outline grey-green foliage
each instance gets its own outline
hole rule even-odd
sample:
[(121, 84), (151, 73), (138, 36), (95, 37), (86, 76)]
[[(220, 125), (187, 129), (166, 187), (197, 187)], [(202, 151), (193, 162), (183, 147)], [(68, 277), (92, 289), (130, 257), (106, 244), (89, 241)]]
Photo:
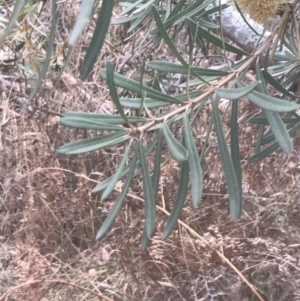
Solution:
[[(259, 124), (258, 139), (253, 145), (254, 155), (247, 160), (252, 163), (263, 159), (279, 148), (288, 154), (293, 151), (292, 138), (300, 128), (300, 119), (297, 113), (299, 97), (289, 90), (291, 84), (299, 75), (300, 62), (298, 54), (299, 45), (295, 45), (293, 35), (298, 28), (287, 26), (282, 40), (288, 53), (275, 53), (272, 64), (265, 50), (271, 47), (271, 40), (253, 55), (247, 53), (223, 40), (220, 31), (221, 25), (214, 23), (210, 17), (221, 9), (226, 9), (226, 4), (219, 8), (219, 1), (211, 0), (188, 1), (184, 0), (131, 0), (119, 3), (124, 10), (114, 22), (117, 27), (128, 23), (131, 37), (143, 30), (146, 36), (141, 43), (155, 44), (160, 47), (163, 41), (178, 63), (147, 59), (142, 73), (154, 78), (149, 86), (143, 79), (137, 81), (115, 72), (112, 61), (107, 62), (106, 69), (101, 70), (99, 76), (106, 80), (114, 103), (119, 113), (115, 116), (78, 112), (67, 112), (61, 119), (61, 125), (88, 130), (104, 131), (97, 137), (71, 142), (59, 148), (60, 153), (77, 154), (114, 146), (121, 143), (127, 145), (123, 158), (114, 175), (97, 185), (92, 192), (103, 193), (102, 199), (107, 198), (118, 181), (126, 177), (125, 184), (110, 213), (97, 234), (97, 238), (102, 238), (111, 227), (123, 204), (136, 168), (140, 167), (143, 182), (145, 213), (145, 225), (141, 247), (146, 248), (151, 238), (155, 225), (155, 208), (158, 195), (163, 142), (167, 145), (171, 157), (178, 162), (180, 169), (179, 189), (175, 195), (174, 205), (164, 231), (163, 238), (167, 238), (173, 230), (179, 218), (190, 187), (192, 203), (194, 207), (199, 206), (202, 196), (203, 184), (202, 161), (212, 141), (209, 141), (210, 133), (214, 128), (229, 194), (230, 214), (233, 219), (238, 219), (242, 213), (242, 173), (240, 160), (238, 112), (246, 98), (262, 109), (262, 115), (251, 118), (250, 123)], [(94, 65), (98, 58), (110, 26), (115, 0), (102, 0), (94, 33), (82, 65), (81, 78), (86, 79), (93, 70)], [(198, 47), (206, 56), (208, 43), (214, 45), (221, 54), (224, 62), (229, 62), (226, 58), (230, 52), (245, 56), (244, 59), (220, 70), (201, 68), (193, 64), (193, 50)], [(82, 0), (80, 12), (69, 41), (69, 57), (94, 10), (94, 0)], [(192, 130), (193, 120), (202, 113), (202, 108), (206, 105), (212, 105), (213, 110), (205, 144), (199, 144)], [(231, 107), (231, 127), (230, 144), (225, 137), (218, 107), (220, 98), (227, 98)], [(186, 91), (178, 95), (166, 93), (172, 74), (184, 74), (187, 81), (179, 86)], [(183, 31), (189, 46), (189, 59), (185, 59), (174, 43), (175, 37)], [(256, 67), (257, 80), (249, 84), (245, 79), (245, 74), (260, 57), (265, 59), (264, 68)], [(17, 0), (12, 19), (0, 40), (2, 42), (12, 27), (25, 2)], [(183, 131), (182, 140), (178, 139), (172, 131), (173, 122), (181, 122)], [(51, 55), (53, 40), (53, 20), (47, 53), (47, 58)], [(154, 170), (149, 169), (149, 155), (155, 150)], [(193, 87), (205, 83), (207, 87), (203, 92)], [(267, 86), (271, 86), (278, 92), (270, 96)], [(56, 1), (52, 1), (53, 5), (52, 14), (55, 21)], [(151, 130), (153, 140), (148, 144), (149, 139), (144, 139)], [(131, 109), (133, 116), (126, 116), (124, 108)], [(155, 115), (154, 108), (160, 108), (162, 113)], [(118, 93), (120, 88), (125, 92), (120, 99)], [(35, 96), (37, 88), (30, 94), (30, 100)], [(42, 79), (38, 79), (38, 87)], [(279, 29), (275, 28), (273, 35)]]

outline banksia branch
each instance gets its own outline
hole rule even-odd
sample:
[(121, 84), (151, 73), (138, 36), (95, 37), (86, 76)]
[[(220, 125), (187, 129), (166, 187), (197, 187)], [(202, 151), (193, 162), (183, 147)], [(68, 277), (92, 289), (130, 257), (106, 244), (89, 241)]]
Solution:
[(233, 0), (237, 5), (243, 13), (248, 13), (253, 20), (259, 23), (264, 23), (275, 18), (277, 14), (283, 11), (291, 9), (288, 1), (286, 0)]

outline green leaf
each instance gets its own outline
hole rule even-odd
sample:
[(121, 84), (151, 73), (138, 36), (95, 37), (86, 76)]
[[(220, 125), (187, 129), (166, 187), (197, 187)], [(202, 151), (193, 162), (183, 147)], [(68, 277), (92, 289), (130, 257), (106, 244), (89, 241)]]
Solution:
[[(288, 131), (280, 117), (278, 113), (272, 112), (266, 109), (264, 113), (269, 123), (274, 136), (279, 144), (283, 151), (289, 154), (293, 151), (293, 144), (288, 132)], [(259, 67), (259, 63), (258, 65), (257, 63), (256, 70), (257, 75), (261, 81), (264, 81), (263, 73), (262, 72)], [(265, 81), (261, 85), (261, 90), (265, 95), (269, 95)]]
[(260, 82), (254, 82), (248, 86), (240, 88), (228, 89), (219, 88), (215, 89), (216, 95), (221, 98), (225, 98), (231, 100), (239, 99), (245, 96), (254, 90), (255, 88), (259, 83)]
[(120, 194), (105, 221), (98, 232), (96, 236), (96, 240), (101, 239), (107, 232), (111, 227), (115, 220), (124, 202), (126, 196), (128, 192), (129, 188), (133, 175), (136, 164), (136, 161), (138, 153), (138, 147), (137, 149), (134, 156), (132, 160), (130, 169), (125, 183)]
[[(103, 114), (87, 112), (83, 112), (77, 111), (78, 112), (69, 111), (71, 112), (66, 112), (63, 117), (63, 119), (68, 119), (72, 120), (74, 117), (74, 120), (81, 119), (87, 121), (85, 122), (91, 121), (110, 124), (124, 124), (124, 120), (121, 116), (115, 115)], [(127, 117), (130, 123), (146, 122), (148, 119), (140, 117), (132, 116)]]
[(293, 144), (288, 132), (285, 126), (278, 113), (267, 111), (266, 109), (265, 113), (271, 128), (274, 135), (274, 136), (282, 149), (285, 153), (290, 154), (293, 150)]
[(215, 100), (213, 103), (213, 116), (220, 153), (222, 165), (224, 170), (225, 178), (227, 185), (229, 194), (230, 204), (230, 213), (233, 220), (240, 218), (242, 211), (242, 206), (241, 191), (240, 193), (237, 177), (233, 163), (227, 147), (227, 145), (222, 126), (218, 112), (218, 104), (219, 100)]
[(173, 158), (178, 162), (181, 162), (179, 163), (186, 161), (188, 157), (188, 153), (186, 149), (184, 148), (182, 144), (181, 144), (175, 139), (170, 130), (167, 124), (167, 122), (164, 122), (162, 129), (163, 129), (163, 133), (169, 149)]
[(137, 7), (145, 1), (143, 0), (138, 0), (133, 3), (128, 5), (128, 7), (121, 12), (120, 15), (121, 16), (128, 14), (128, 13), (136, 7)]
[(47, 73), (49, 65), (50, 65), (51, 57), (54, 44), (55, 35), (56, 27), (56, 21), (57, 1), (55, 0), (52, 1), (51, 18), (52, 18), (51, 23), (51, 27), (49, 36), (48, 45), (46, 51), (46, 56), (41, 70), (37, 79), (34, 87), (30, 94), (26, 103), (27, 106), (33, 99), (36, 95), (41, 86), (44, 79)]
[[(147, 66), (155, 70), (163, 72), (167, 72), (179, 74), (188, 74), (188, 69), (180, 64), (177, 64), (168, 62), (160, 61), (156, 61), (152, 60), (154, 61), (148, 61)], [(200, 76), (224, 76), (229, 74), (229, 72), (220, 70), (216, 70), (204, 68), (196, 67), (191, 67), (190, 69), (192, 70)]]
[(70, 117), (72, 118), (65, 117), (60, 118), (60, 123), (65, 126), (72, 128), (84, 129), (89, 130), (106, 130), (111, 131), (115, 130), (117, 131), (121, 130), (124, 131), (124, 128), (120, 126), (108, 123), (101, 122), (98, 120), (88, 120), (85, 118), (78, 118)]
[(132, 140), (131, 140), (124, 154), (119, 166), (118, 167), (115, 173), (112, 177), (103, 193), (102, 192), (101, 201), (102, 201), (106, 199), (111, 193), (115, 187), (120, 178), (122, 173), (130, 151), (132, 143)]
[[(300, 71), (299, 71), (295, 73), (283, 82), (282, 85), (287, 85), (291, 83), (293, 83), (297, 80), (299, 79), (300, 75)], [(283, 73), (285, 74), (288, 72), (286, 71)], [(298, 68), (298, 65), (297, 66)]]
[(81, 5), (77, 19), (69, 39), (68, 44), (73, 47), (82, 33), (86, 25), (89, 20), (93, 10), (94, 0), (82, 0)]
[[(266, 117), (262, 116), (258, 116), (250, 118), (248, 122), (254, 124), (258, 124), (269, 125), (268, 119)], [(290, 124), (294, 124), (300, 121), (300, 119), (286, 117), (282, 117), (281, 120), (285, 123)]]
[[(262, 75), (260, 65), (258, 61), (256, 63), (256, 75), (257, 79), (261, 82), (258, 87), (259, 91), (266, 95), (268, 95), (267, 85)], [(259, 127), (257, 140), (256, 142), (255, 149), (255, 153), (261, 152), (260, 151), (262, 144), (262, 138), (263, 140), (265, 126), (264, 125), (260, 125)], [(262, 116), (265, 116), (265, 111), (266, 110), (262, 109)], [(269, 50), (267, 53), (267, 57), (269, 54)], [(267, 66), (267, 61), (265, 64), (266, 68)]]
[[(141, 94), (141, 85), (140, 83), (125, 76), (115, 73), (114, 75), (114, 79), (116, 86), (118, 86), (135, 93)], [(165, 94), (144, 85), (142, 85), (142, 90), (146, 93), (147, 97), (156, 99), (158, 101), (174, 103), (181, 103), (183, 102), (173, 97)], [(100, 76), (104, 79), (106, 79), (106, 70), (101, 70), (100, 72)]]
[(187, 149), (188, 153), (188, 158), (189, 168), (191, 172), (191, 183), (192, 199), (193, 207), (197, 208), (202, 198), (203, 186), (203, 175), (199, 156), (195, 142), (193, 136), (187, 112), (183, 116), (184, 136), (184, 143)]
[[(258, 142), (260, 143), (260, 148), (263, 145), (273, 142), (275, 139), (274, 135), (271, 128), (262, 135), (261, 140), (261, 141), (256, 141), (256, 142), (251, 144), (251, 147), (257, 147)], [(291, 123), (286, 126), (288, 131), (296, 124)]]
[(158, 133), (157, 139), (156, 152), (154, 168), (154, 170), (152, 178), (152, 182), (154, 194), (154, 199), (157, 200), (159, 185), (160, 175), (161, 167), (162, 149), (162, 131), (161, 129)]
[(102, 5), (100, 9), (96, 26), (91, 42), (89, 46), (83, 62), (82, 67), (80, 74), (81, 80), (85, 80), (91, 72), (96, 62), (105, 40), (106, 35), (108, 31), (112, 14), (113, 6), (114, 8), (115, 1), (111, 0), (102, 0)]
[[(251, 56), (247, 56), (246, 58), (242, 60), (237, 63), (233, 64), (230, 68), (224, 68), (223, 72), (224, 71), (232, 72), (232, 70), (237, 70), (244, 65), (248, 61)], [(204, 83), (204, 81), (202, 81), (198, 79), (192, 79), (194, 80), (189, 80), (188, 83), (184, 82), (179, 85), (180, 88), (186, 88), (187, 84), (188, 84), (189, 87), (196, 86), (197, 86)], [(211, 76), (209, 77), (204, 77), (202, 78), (206, 81), (205, 82), (209, 82), (214, 81), (221, 77), (222, 76)]]
[(141, 245), (142, 247), (142, 251), (145, 251), (150, 243), (150, 239), (147, 234), (146, 229), (144, 226), (142, 237), (142, 241)]
[(21, 11), (25, 4), (25, 0), (17, 0), (14, 5), (14, 8), (9, 21), (5, 29), (0, 38), (0, 45), (2, 45), (6, 38), (9, 33), (15, 24)]
[(270, 146), (260, 151), (251, 157), (247, 160), (250, 163), (254, 163), (259, 161), (267, 157), (274, 152), (279, 148), (279, 146), (278, 141)]
[[(94, 193), (99, 192), (105, 189), (109, 183), (111, 181), (112, 177), (109, 177), (109, 178), (105, 180), (99, 184), (94, 188), (92, 192)], [(145, 152), (145, 155), (148, 156), (154, 148), (156, 146), (157, 142), (157, 137), (155, 137), (151, 144), (148, 146)], [(129, 171), (131, 167), (132, 162), (126, 166), (123, 171), (120, 178), (119, 179), (127, 174), (128, 174)], [(140, 162), (139, 158), (138, 160), (137, 158), (136, 164), (139, 164)]]
[(261, 71), (262, 74), (265, 80), (277, 90), (283, 94), (284, 95), (288, 97), (290, 97), (294, 99), (298, 97), (286, 90), (274, 77), (267, 72), (265, 71)]
[(188, 189), (189, 177), (189, 165), (188, 161), (186, 161), (182, 163), (180, 175), (179, 185), (177, 194), (176, 199), (174, 203), (173, 208), (170, 215), (168, 219), (164, 230), (162, 239), (164, 240), (167, 239), (172, 232), (180, 216), (185, 200)]
[[(152, 11), (151, 2), (153, 2), (154, 6), (155, 5), (161, 0), (154, 0), (156, 1), (147, 1), (145, 5), (149, 6), (148, 7), (142, 11), (136, 20), (135, 20), (127, 31), (129, 33), (133, 31), (139, 26), (142, 24), (142, 23), (148, 16), (151, 12)], [(135, 16), (137, 15), (136, 13)]]
[(141, 167), (143, 179), (143, 189), (144, 193), (145, 209), (145, 226), (144, 224), (146, 234), (150, 238), (154, 230), (155, 225), (156, 203), (152, 184), (147, 164), (146, 159), (144, 148), (142, 144), (142, 139), (140, 139), (139, 144), (140, 165)]
[(140, 16), (138, 15), (133, 15), (131, 16), (118, 18), (118, 19), (112, 21), (111, 24), (113, 25), (117, 25), (129, 22), (134, 20), (138, 18)]
[(114, 69), (113, 65), (109, 60), (107, 63), (107, 68), (106, 73), (107, 77), (107, 81), (110, 91), (111, 96), (113, 101), (117, 108), (117, 109), (121, 116), (124, 120), (125, 123), (129, 125), (129, 121), (126, 116), (120, 103), (117, 93), (117, 91), (114, 80)]
[(58, 149), (58, 153), (69, 154), (77, 154), (84, 153), (97, 150), (105, 147), (109, 147), (116, 144), (123, 142), (131, 138), (131, 137), (128, 133), (124, 131), (125, 132), (119, 132), (102, 136), (94, 138), (90, 138), (77, 141), (66, 144), (62, 146)]
[(198, 35), (202, 38), (223, 49), (223, 45), (225, 46), (225, 50), (235, 53), (243, 55), (247, 55), (247, 53), (227, 43), (223, 43), (221, 39), (213, 35), (207, 31), (205, 30), (198, 24), (192, 20), (188, 18), (187, 17), (184, 21), (189, 27), (192, 31), (193, 32), (197, 31), (197, 35)]
[(235, 171), (236, 176), (239, 189), (241, 203), (240, 207), (242, 208), (242, 173), (240, 157), (239, 139), (238, 118), (238, 100), (233, 100), (232, 102), (231, 123), (231, 138), (230, 142), (231, 150), (231, 157)]
[[(202, 11), (204, 12), (207, 7), (215, 0), (211, 0), (205, 1), (200, 0), (191, 5), (187, 5), (185, 10), (183, 10), (180, 12), (172, 14), (170, 16), (163, 25), (164, 25), (165, 30), (172, 26), (180, 23), (184, 21), (185, 18), (195, 16), (193, 15), (197, 14)], [(156, 29), (151, 33), (158, 33), (159, 31), (160, 30)]]
[(204, 81), (204, 79), (202, 78), (190, 68), (189, 64), (187, 63), (186, 62), (177, 49), (177, 48), (172, 41), (163, 24), (160, 17), (158, 12), (155, 6), (152, 5), (152, 12), (157, 26), (159, 30), (159, 34), (160, 34), (167, 45), (174, 55), (186, 69), (186, 70), (190, 70), (190, 73), (201, 80)]
[(168, 20), (175, 16), (177, 16), (180, 12), (180, 10), (184, 7), (184, 3), (185, 4), (187, 0), (180, 0), (173, 9), (170, 14), (168, 18), (166, 19)]
[[(156, 202), (158, 193), (160, 176), (161, 166), (162, 146), (162, 131), (160, 130), (158, 134), (157, 139), (156, 152), (154, 169), (153, 176), (151, 177), (153, 188), (154, 195), (154, 199)], [(142, 251), (146, 250), (150, 242), (150, 240), (147, 234), (147, 233), (145, 226), (143, 231), (142, 238)]]
[[(279, 148), (279, 144), (280, 143), (276, 142), (275, 143), (264, 149), (248, 159), (249, 164), (250, 163), (254, 163), (263, 159), (268, 156)], [(290, 138), (291, 137), (293, 137), (299, 132), (300, 128), (300, 123), (296, 125), (289, 131)]]
[[(140, 108), (142, 103), (142, 99), (140, 98), (120, 98), (120, 102), (122, 106), (129, 108), (133, 108), (138, 109)], [(165, 106), (171, 104), (171, 102), (167, 102), (157, 101), (156, 99), (152, 98), (145, 98), (143, 99), (144, 103), (148, 109), (152, 108)], [(182, 94), (176, 95), (173, 97), (181, 101), (186, 101), (193, 98), (197, 97), (203, 93), (204, 92), (197, 90), (199, 91), (193, 91), (188, 94)]]
[(139, 98), (120, 98), (120, 104), (124, 107), (135, 109), (140, 109), (143, 101), (143, 103), (148, 109), (165, 106), (171, 104), (170, 102), (166, 102), (158, 101), (152, 98), (143, 98), (145, 99)]
[[(250, 101), (251, 101), (258, 106), (264, 109), (275, 112), (288, 112), (293, 111), (299, 108), (299, 105), (298, 105), (294, 103), (279, 99), (278, 98), (267, 95), (265, 95), (256, 91), (253, 91), (247, 95)], [(244, 87), (244, 84), (238, 80), (236, 84), (240, 87)]]
[[(65, 69), (69, 63), (72, 57), (73, 51), (74, 51), (74, 47), (70, 46), (67, 53), (66, 58), (64, 60), (63, 66), (61, 67), (59, 72), (56, 77), (55, 81), (53, 85), (50, 93), (49, 94), (49, 95), (53, 95), (54, 92), (57, 88), (59, 82), (63, 73), (64, 73)], [(66, 43), (64, 46), (65, 49), (66, 45)]]

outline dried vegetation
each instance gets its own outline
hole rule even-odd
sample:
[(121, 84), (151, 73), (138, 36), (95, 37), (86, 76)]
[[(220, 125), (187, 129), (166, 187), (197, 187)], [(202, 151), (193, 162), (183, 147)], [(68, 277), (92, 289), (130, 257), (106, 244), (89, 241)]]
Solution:
[[(16, 54), (17, 61), (0, 76), (1, 102), (0, 112), (1, 116), (0, 188), (1, 194), (0, 217), (0, 300), (30, 301), (35, 300), (129, 300), (203, 301), (222, 300), (256, 300), (251, 291), (221, 258), (216, 255), (215, 249), (224, 254), (257, 289), (266, 300), (300, 301), (300, 196), (300, 140), (295, 138), (295, 151), (290, 157), (279, 152), (258, 163), (248, 165), (246, 161), (251, 151), (249, 145), (254, 139), (257, 130), (246, 122), (256, 109), (245, 100), (243, 110), (239, 112), (241, 129), (240, 138), (243, 163), (244, 215), (236, 224), (229, 219), (226, 188), (222, 175), (217, 146), (213, 145), (204, 162), (205, 178), (205, 194), (199, 209), (193, 210), (188, 199), (181, 220), (211, 243), (210, 249), (181, 226), (165, 243), (160, 239), (166, 216), (162, 211), (158, 211), (157, 228), (148, 252), (142, 252), (140, 248), (143, 210), (141, 184), (138, 176), (132, 186), (126, 204), (116, 222), (114, 229), (100, 242), (94, 242), (95, 234), (113, 204), (117, 191), (105, 203), (100, 203), (97, 196), (90, 193), (96, 182), (100, 181), (111, 175), (122, 157), (123, 146), (82, 156), (59, 156), (55, 150), (62, 144), (94, 133), (67, 129), (59, 125), (59, 117), (66, 111), (75, 110), (114, 113), (107, 86), (98, 76), (99, 70), (108, 59), (113, 60), (118, 70), (131, 76), (135, 76), (138, 63), (145, 49), (138, 49), (132, 57), (133, 42), (120, 43), (127, 30), (122, 27), (112, 27), (110, 40), (106, 45), (95, 71), (86, 82), (80, 82), (77, 77), (87, 40), (82, 38), (64, 75), (53, 96), (49, 96), (49, 89), (56, 76), (55, 69), (51, 70), (38, 96), (27, 110), (23, 111), (24, 102), (35, 77), (22, 71), (21, 65), (38, 72), (36, 57), (44, 55), (43, 45), (48, 32), (49, 9), (47, 5), (39, 16), (37, 10), (22, 22), (9, 37), (1, 52), (1, 60), (12, 58), (14, 50), (27, 33), (32, 33), (23, 51)], [(58, 11), (59, 17), (55, 53), (58, 64), (63, 46), (74, 23), (79, 5), (77, 1), (64, 1), (59, 4)], [(178, 180), (178, 170), (175, 162), (169, 161), (163, 168), (158, 206), (170, 210)], [(207, 105), (197, 119), (193, 130), (200, 149), (205, 135), (211, 108)], [(168, 52), (163, 49), (152, 56), (169, 56)], [(199, 65), (215, 64), (200, 57)], [(219, 109), (225, 111), (226, 103)], [(87, 31), (95, 25), (91, 22)], [(225, 124), (230, 119), (226, 114)]]

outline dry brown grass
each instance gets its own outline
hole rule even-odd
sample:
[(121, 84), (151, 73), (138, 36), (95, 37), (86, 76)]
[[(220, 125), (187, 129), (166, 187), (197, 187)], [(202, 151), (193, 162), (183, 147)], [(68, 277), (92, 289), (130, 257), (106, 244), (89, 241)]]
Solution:
[[(25, 85), (34, 83), (34, 77), (21, 73), (16, 64), (6, 75), (1, 75), (1, 154), (0, 259), (0, 300), (97, 300), (102, 293), (109, 300), (192, 300), (256, 300), (249, 289), (217, 254), (180, 226), (166, 242), (161, 241), (161, 235), (167, 216), (159, 210), (157, 226), (151, 245), (147, 252), (141, 252), (140, 245), (143, 223), (143, 205), (139, 198), (142, 194), (140, 179), (135, 179), (126, 203), (111, 232), (100, 242), (95, 242), (95, 235), (113, 204), (117, 191), (105, 203), (100, 203), (98, 197), (90, 193), (95, 184), (111, 175), (121, 160), (124, 146), (81, 156), (64, 156), (56, 154), (56, 149), (64, 143), (95, 134), (59, 126), (59, 116), (66, 111), (75, 110), (99, 112), (114, 112), (105, 83), (101, 81), (98, 75), (106, 60), (113, 60), (121, 71), (134, 76), (136, 70), (129, 67), (140, 59), (138, 55), (130, 60), (132, 51), (130, 43), (114, 46), (119, 52), (107, 44), (92, 75), (86, 83), (78, 79), (79, 68), (88, 42), (82, 38), (64, 75), (54, 95), (50, 97), (47, 92), (56, 75), (54, 69), (50, 71), (44, 87), (25, 113), (19, 112), (31, 88)], [(251, 152), (249, 144), (255, 140), (256, 129), (246, 122), (256, 109), (245, 101), (239, 121), (242, 126), (240, 137), (243, 163), (244, 213), (238, 223), (229, 219), (226, 188), (222, 175), (217, 147), (213, 145), (204, 162), (205, 176), (205, 194), (199, 209), (193, 210), (188, 199), (181, 220), (210, 242), (213, 248), (226, 256), (249, 280), (266, 300), (300, 300), (300, 244), (300, 222), (299, 171), (300, 143), (296, 138), (294, 153), (289, 157), (279, 152), (256, 164), (246, 164)], [(47, 34), (47, 27), (43, 26), (49, 18), (48, 6), (38, 18), (30, 17), (36, 28), (32, 34), (32, 43), (27, 45), (24, 52), (18, 55), (18, 63), (35, 65), (32, 56), (37, 53), (44, 55), (41, 45), (45, 39), (41, 32)], [(158, 205), (170, 211), (178, 180), (178, 166), (170, 160), (163, 168)], [(59, 19), (56, 40), (56, 55), (61, 50), (75, 20), (78, 9), (78, 2), (66, 1), (59, 4)], [(211, 109), (208, 104), (197, 119), (193, 129), (200, 148), (206, 133), (206, 128)], [(6, 56), (10, 56), (19, 39), (24, 38), (18, 27), (13, 31), (4, 47)], [(119, 28), (112, 27), (111, 43), (126, 33)], [(224, 121), (228, 126), (228, 115)], [(94, 26), (92, 21), (88, 30)]]

